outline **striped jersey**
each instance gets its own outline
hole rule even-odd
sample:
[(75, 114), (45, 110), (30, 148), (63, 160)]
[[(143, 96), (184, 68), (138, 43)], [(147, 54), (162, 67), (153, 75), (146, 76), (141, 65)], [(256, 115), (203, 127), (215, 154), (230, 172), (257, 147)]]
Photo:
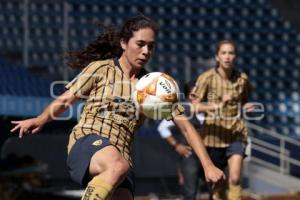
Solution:
[(201, 135), (203, 138), (205, 145), (209, 147), (227, 147), (231, 143), (237, 140), (240, 140), (246, 142), (246, 138), (248, 133), (245, 121), (242, 117), (242, 106), (247, 102), (251, 87), (249, 80), (246, 74), (238, 71), (234, 69), (231, 78), (227, 80), (223, 79), (221, 75), (218, 73), (217, 68), (213, 68), (206, 71), (198, 77), (195, 87), (193, 89), (192, 94), (199, 98), (201, 102), (215, 103), (217, 104), (222, 102), (222, 97), (226, 94), (231, 95), (232, 99), (225, 104), (223, 108), (215, 111), (206, 112), (205, 121), (203, 126)]
[[(137, 112), (132, 96), (136, 84), (139, 78), (140, 78), (148, 72), (143, 68), (134, 81), (125, 76), (117, 59), (107, 59), (109, 60), (96, 61), (91, 63), (83, 69), (81, 73), (65, 86), (66, 88), (77, 97), (86, 99), (86, 103), (81, 114), (79, 122), (75, 126), (72, 131), (69, 138), (68, 153), (76, 141), (83, 136), (94, 133), (106, 138), (117, 148), (122, 155), (130, 164), (132, 167), (131, 151), (131, 147), (134, 137), (134, 133), (144, 121), (145, 117)], [(172, 113), (172, 117), (182, 112), (179, 107)]]

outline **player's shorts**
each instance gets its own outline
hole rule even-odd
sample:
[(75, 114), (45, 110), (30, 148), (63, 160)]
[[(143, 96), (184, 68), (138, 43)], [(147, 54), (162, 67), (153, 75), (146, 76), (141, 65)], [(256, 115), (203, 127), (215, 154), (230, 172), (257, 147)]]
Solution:
[(227, 147), (226, 148), (222, 148), (206, 147), (207, 151), (212, 161), (218, 168), (222, 169), (226, 167), (228, 158), (233, 155), (240, 155), (243, 157), (245, 157), (245, 153), (246, 145), (241, 141), (236, 141), (232, 143)]
[[(107, 138), (100, 136), (96, 134), (89, 134), (79, 139), (78, 139), (74, 145), (69, 153), (67, 160), (67, 164), (72, 180), (80, 184), (84, 187), (86, 187), (91, 178), (88, 173), (90, 161), (93, 155), (98, 151), (102, 149), (107, 146), (112, 145)], [(134, 194), (134, 173), (131, 168), (125, 179), (117, 188), (126, 188)]]

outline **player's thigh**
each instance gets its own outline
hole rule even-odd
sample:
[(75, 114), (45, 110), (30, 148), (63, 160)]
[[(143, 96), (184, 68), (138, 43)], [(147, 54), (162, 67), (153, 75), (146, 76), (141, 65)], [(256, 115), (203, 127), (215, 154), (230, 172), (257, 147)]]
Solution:
[(112, 166), (115, 168), (118, 166), (124, 166), (124, 168), (128, 167), (128, 163), (123, 157), (118, 150), (114, 146), (110, 145), (103, 148), (98, 151), (92, 156), (89, 167), (89, 173), (92, 177), (93, 176), (97, 175), (106, 170), (111, 168)]
[(128, 189), (124, 188), (117, 188), (114, 193), (112, 197), (112, 200), (133, 200), (133, 196), (131, 192)]
[(226, 151), (226, 155), (228, 160), (228, 164), (229, 182), (230, 180), (230, 179), (235, 182), (237, 182), (239, 179), (241, 172), (243, 161), (245, 154), (245, 144), (241, 141), (236, 141), (232, 143), (229, 146)]

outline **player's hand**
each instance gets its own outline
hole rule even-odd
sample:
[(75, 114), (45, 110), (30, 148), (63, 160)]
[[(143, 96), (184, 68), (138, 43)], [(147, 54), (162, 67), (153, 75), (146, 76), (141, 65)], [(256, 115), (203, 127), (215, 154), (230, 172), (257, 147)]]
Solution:
[(224, 94), (222, 97), (222, 103), (226, 104), (227, 102), (233, 99), (232, 96), (233, 95), (228, 94)]
[(188, 157), (192, 154), (192, 148), (189, 146), (181, 144), (177, 144), (175, 148), (175, 150), (179, 155), (187, 158)]
[(207, 182), (213, 184), (213, 186), (215, 186), (223, 182), (226, 178), (226, 177), (222, 170), (221, 170), (213, 165), (212, 165), (206, 169), (205, 172), (205, 177)]
[(18, 129), (19, 131), (19, 138), (22, 138), (24, 134), (34, 134), (40, 131), (43, 126), (43, 123), (37, 118), (32, 118), (30, 119), (18, 121), (12, 121), (10, 122), (16, 126), (9, 131), (12, 132), (12, 133), (17, 131)]
[(213, 110), (209, 112), (214, 112), (223, 108), (229, 101), (233, 99), (232, 96), (228, 94), (224, 94), (222, 97), (221, 102), (219, 103), (213, 103), (209, 104), (213, 107)]
[(250, 112), (254, 111), (255, 107), (255, 105), (251, 103), (246, 103), (243, 107), (243, 108), (246, 112)]

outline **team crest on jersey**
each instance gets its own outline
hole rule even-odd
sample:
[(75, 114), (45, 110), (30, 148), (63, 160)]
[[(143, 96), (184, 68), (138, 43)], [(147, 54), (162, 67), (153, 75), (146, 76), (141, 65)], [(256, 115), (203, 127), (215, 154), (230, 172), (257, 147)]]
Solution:
[(92, 143), (92, 145), (97, 146), (99, 146), (103, 143), (101, 139), (97, 140)]

